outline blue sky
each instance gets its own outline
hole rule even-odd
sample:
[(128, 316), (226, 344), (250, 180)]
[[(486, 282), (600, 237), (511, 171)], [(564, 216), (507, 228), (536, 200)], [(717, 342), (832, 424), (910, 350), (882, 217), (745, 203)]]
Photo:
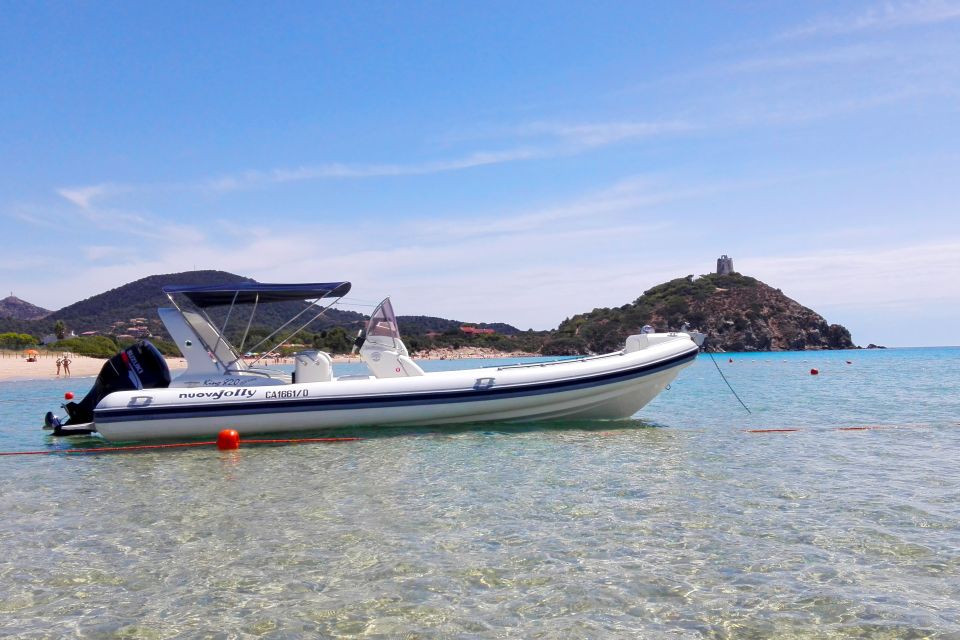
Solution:
[(732, 255), (738, 271), (758, 278), (850, 329), (859, 344), (920, 345), (956, 344), (960, 313), (960, 1), (871, 3), (611, 3), (405, 2), (329, 3), (7, 3), (0, 15), (0, 215), (6, 239), (0, 258), (0, 289), (52, 310), (147, 275), (205, 268), (227, 270), (268, 282), (350, 280), (359, 301), (392, 295), (397, 311), (549, 329), (574, 313), (631, 302), (649, 287), (674, 277), (711, 272), (720, 253)]

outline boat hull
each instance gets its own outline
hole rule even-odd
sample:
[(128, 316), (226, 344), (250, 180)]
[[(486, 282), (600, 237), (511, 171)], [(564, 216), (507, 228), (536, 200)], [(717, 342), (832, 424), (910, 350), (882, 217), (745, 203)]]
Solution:
[(232, 428), (244, 435), (314, 431), (347, 427), (396, 426), (581, 419), (614, 419), (631, 417), (673, 381), (696, 357), (697, 346), (682, 334), (675, 339), (635, 352), (551, 363), (430, 373), (420, 377), (335, 381), (265, 387), (208, 387), (153, 389), (109, 394), (95, 409), (95, 425), (101, 436), (112, 441), (149, 440), (215, 436), (221, 429)]

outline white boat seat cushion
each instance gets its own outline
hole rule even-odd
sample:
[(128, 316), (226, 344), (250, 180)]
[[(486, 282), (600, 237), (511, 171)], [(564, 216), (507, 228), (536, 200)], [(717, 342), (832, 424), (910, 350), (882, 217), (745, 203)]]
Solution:
[(295, 383), (320, 382), (332, 381), (332, 371), (333, 373), (332, 358), (326, 352), (320, 351), (306, 351), (295, 354)]
[(626, 340), (624, 353), (629, 353), (639, 351), (645, 349), (649, 344), (649, 339), (647, 334), (637, 334), (629, 336)]
[(410, 358), (401, 354), (398, 358), (398, 362), (404, 373), (407, 377), (422, 376), (426, 373)]

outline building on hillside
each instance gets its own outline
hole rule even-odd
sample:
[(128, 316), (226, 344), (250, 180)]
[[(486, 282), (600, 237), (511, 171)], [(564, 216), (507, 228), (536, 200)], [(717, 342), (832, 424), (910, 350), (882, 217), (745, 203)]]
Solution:
[(460, 329), (463, 333), (470, 335), (485, 335), (494, 334), (497, 332), (493, 329), (487, 328), (481, 328), (466, 326), (461, 326)]
[[(43, 345), (53, 344), (59, 340), (56, 334), (49, 334), (44, 336), (40, 340), (40, 344)], [(69, 333), (65, 334), (64, 339), (73, 338), (78, 336), (71, 330)]]
[(145, 324), (137, 325), (126, 327), (126, 332), (131, 335), (135, 336), (139, 338), (150, 337), (151, 334), (149, 328)]
[(716, 271), (718, 275), (729, 275), (734, 272), (733, 259), (724, 254), (724, 255), (717, 259), (717, 269)]

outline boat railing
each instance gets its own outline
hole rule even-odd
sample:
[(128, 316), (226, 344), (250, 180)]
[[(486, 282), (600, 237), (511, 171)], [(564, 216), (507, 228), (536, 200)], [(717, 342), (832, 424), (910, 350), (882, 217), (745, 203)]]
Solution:
[(501, 370), (523, 368), (543, 367), (561, 364), (565, 364), (577, 362), (585, 362), (598, 360), (608, 358), (622, 356), (624, 351), (610, 353), (583, 357), (570, 358), (554, 360), (544, 362), (520, 363), (509, 365), (502, 365), (496, 366), (496, 370)]

